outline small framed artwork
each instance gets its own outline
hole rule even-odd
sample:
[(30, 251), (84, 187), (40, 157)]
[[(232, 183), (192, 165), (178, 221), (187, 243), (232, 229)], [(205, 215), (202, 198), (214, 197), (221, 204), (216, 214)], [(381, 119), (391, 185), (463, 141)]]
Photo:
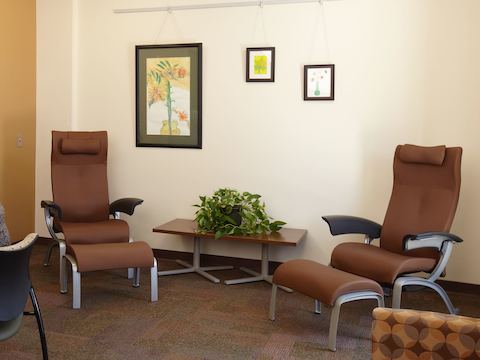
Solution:
[(274, 82), (275, 68), (275, 47), (263, 47), (261, 48), (246, 48), (246, 82)]
[(328, 65), (304, 65), (304, 100), (334, 100), (334, 64)]
[(202, 148), (202, 44), (197, 42), (192, 44), (156, 45), (136, 45), (136, 147), (159, 147)]

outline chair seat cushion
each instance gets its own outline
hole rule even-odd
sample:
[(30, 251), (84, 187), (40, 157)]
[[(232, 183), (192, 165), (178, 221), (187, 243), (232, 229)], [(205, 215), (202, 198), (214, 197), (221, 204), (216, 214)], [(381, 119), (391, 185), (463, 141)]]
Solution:
[(153, 266), (153, 252), (150, 246), (144, 242), (134, 242), (130, 243), (89, 244), (88, 245), (80, 244), (67, 245), (67, 253), (71, 255), (76, 259), (79, 272), (87, 272), (92, 271), (135, 267), (144, 268), (149, 268)]
[(375, 246), (361, 243), (342, 243), (333, 250), (331, 258), (331, 266), (344, 271), (371, 279), (384, 284), (393, 284), (395, 280), (399, 275), (423, 271), (428, 272), (432, 271), (438, 261), (432, 258), (407, 256), (391, 252)]
[(310, 260), (298, 259), (286, 262), (279, 266), (276, 270), (273, 276), (273, 283), (285, 286), (320, 301), (324, 304), (333, 306), (338, 297), (345, 294), (363, 291), (373, 291), (383, 296), (383, 291), (380, 285), (372, 280), (332, 268)]
[(128, 223), (122, 220), (114, 219), (104, 221), (83, 223), (85, 222), (60, 222), (61, 230), (68, 245), (69, 244), (87, 244), (110, 243), (114, 243), (129, 242), (129, 228)]

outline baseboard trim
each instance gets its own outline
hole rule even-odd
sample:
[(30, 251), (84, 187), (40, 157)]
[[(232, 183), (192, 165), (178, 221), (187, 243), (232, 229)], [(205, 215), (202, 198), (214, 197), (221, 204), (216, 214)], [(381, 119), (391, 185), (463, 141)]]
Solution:
[[(261, 262), (260, 260), (231, 257), (217, 255), (201, 254), (200, 260), (202, 265), (206, 266), (225, 265), (232, 265), (237, 268), (242, 267), (246, 267), (260, 272)], [(443, 287), (448, 292), (454, 292), (475, 295), (480, 295), (480, 285), (446, 280), (438, 280), (437, 283)], [(174, 260), (177, 259), (192, 262), (192, 253), (187, 252), (159, 249), (153, 249), (154, 255), (158, 258)], [(36, 243), (47, 245), (52, 242), (52, 238), (39, 237)], [(269, 266), (270, 273), (273, 273), (278, 266), (282, 263), (275, 261), (270, 261)]]
[(448, 292), (454, 292), (473, 295), (479, 295), (480, 297), (480, 285), (476, 284), (465, 283), (446, 280), (437, 280), (436, 282), (440, 285)]

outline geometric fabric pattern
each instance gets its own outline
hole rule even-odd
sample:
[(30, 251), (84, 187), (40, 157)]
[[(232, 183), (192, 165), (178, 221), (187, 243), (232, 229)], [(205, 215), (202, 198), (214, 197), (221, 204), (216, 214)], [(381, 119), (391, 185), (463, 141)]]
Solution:
[(383, 308), (376, 308), (373, 312), (372, 345), (372, 360), (401, 359), (435, 360), (450, 359), (480, 359), (480, 319), (447, 314), (421, 311)]

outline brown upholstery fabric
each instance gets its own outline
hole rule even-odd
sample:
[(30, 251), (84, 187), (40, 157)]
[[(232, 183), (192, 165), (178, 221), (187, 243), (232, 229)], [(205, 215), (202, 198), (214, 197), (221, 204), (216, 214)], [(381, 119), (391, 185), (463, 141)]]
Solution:
[(425, 147), (416, 146), (414, 145), (407, 144), (400, 147), (399, 156), (400, 160), (406, 163), (414, 163), (436, 165), (442, 165), (445, 157), (445, 146)]
[[(52, 131), (52, 144), (51, 167), (53, 200), (62, 208), (64, 222), (92, 222), (109, 220), (109, 205), (107, 171), (107, 135), (106, 131), (98, 132), (66, 132)], [(62, 154), (62, 144), (65, 140), (68, 148), (76, 147), (77, 149), (82, 147), (89, 148), (94, 141), (100, 143), (100, 151), (95, 154)], [(68, 145), (69, 140), (75, 140), (76, 146)]]
[[(356, 243), (346, 243), (338, 245), (331, 254), (331, 265), (335, 268), (373, 279), (382, 283), (392, 284), (398, 275), (422, 271), (432, 271), (439, 258), (439, 252), (434, 249), (423, 249), (407, 252), (402, 251), (404, 247), (403, 240), (406, 235), (427, 232), (448, 232), (453, 221), (458, 201), (460, 186), (460, 169), (462, 149), (458, 147), (452, 148), (437, 147), (429, 148), (410, 145), (399, 145), (396, 150), (394, 160), (394, 183), (389, 205), (385, 217), (380, 237), (380, 248), (375, 246)], [(444, 152), (444, 160), (440, 160)]]
[(383, 295), (383, 291), (379, 284), (371, 280), (335, 269), (310, 260), (305, 260), (299, 259), (289, 261), (284, 263), (277, 268), (273, 276), (273, 281), (275, 284), (282, 285), (295, 290), (303, 294), (318, 300), (324, 304), (333, 306), (337, 298), (344, 294), (361, 291), (373, 291)]
[(109, 219), (111, 220), (87, 223), (82, 222), (72, 223), (60, 222), (61, 229), (64, 235), (67, 245), (78, 244), (112, 243), (129, 242), (129, 226), (124, 220)]
[(395, 310), (384, 308), (377, 308), (373, 310), (372, 346), (372, 360), (395, 359), (414, 359), (425, 360), (430, 359), (434, 360), (451, 359), (480, 359), (480, 319), (429, 312), (409, 310)]
[(72, 245), (67, 248), (67, 253), (71, 254), (77, 259), (78, 269), (79, 272), (87, 272), (91, 271), (112, 269), (134, 267), (145, 267), (149, 268), (153, 266), (153, 253), (149, 245), (144, 242), (135, 242), (131, 243), (112, 243), (106, 244)]
[(62, 211), (62, 219), (55, 219), (56, 229), (63, 232), (67, 247), (67, 252), (75, 257), (79, 271), (83, 272), (107, 269), (135, 267), (153, 267), (153, 254), (149, 245), (143, 242), (128, 243), (129, 239), (129, 225), (124, 221), (109, 218), (109, 203), (107, 173), (107, 135), (106, 131), (96, 132), (66, 132), (52, 131), (52, 153), (51, 157), (52, 171), (52, 186), (54, 202), (59, 205)]
[[(382, 228), (380, 243), (381, 247), (387, 250), (401, 254), (403, 250), (403, 238), (408, 234), (436, 231), (448, 232), (453, 221), (458, 201), (461, 177), (460, 170), (462, 148), (445, 148), (445, 158), (441, 166), (427, 164), (405, 163), (399, 157), (399, 153), (403, 151), (406, 145), (401, 145), (396, 148), (394, 163), (394, 181), (392, 193)], [(415, 147), (418, 152), (423, 153), (425, 148)], [(437, 257), (435, 252), (431, 257)]]
[(94, 155), (99, 153), (101, 149), (101, 145), (99, 141), (94, 139), (71, 139), (67, 138), (62, 140), (61, 145), (61, 154), (85, 154)]
[(406, 256), (391, 252), (375, 246), (361, 243), (342, 243), (335, 247), (331, 257), (331, 266), (341, 270), (369, 278), (381, 283), (388, 284), (392, 284), (399, 275), (409, 273), (422, 271), (429, 272), (435, 267), (436, 263), (435, 259), (428, 257), (416, 257)]

